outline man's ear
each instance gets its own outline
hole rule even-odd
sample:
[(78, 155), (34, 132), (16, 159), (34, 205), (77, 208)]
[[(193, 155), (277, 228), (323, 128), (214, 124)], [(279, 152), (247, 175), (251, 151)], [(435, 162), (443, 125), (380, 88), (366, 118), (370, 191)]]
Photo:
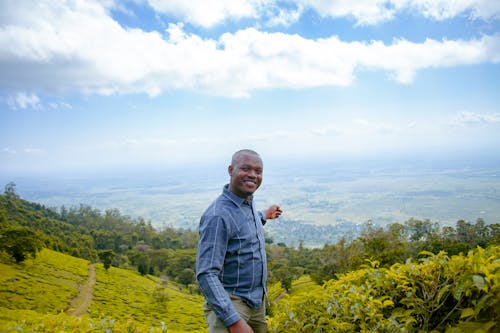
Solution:
[(233, 174), (233, 167), (234, 166), (230, 165), (228, 167), (228, 172), (231, 177)]

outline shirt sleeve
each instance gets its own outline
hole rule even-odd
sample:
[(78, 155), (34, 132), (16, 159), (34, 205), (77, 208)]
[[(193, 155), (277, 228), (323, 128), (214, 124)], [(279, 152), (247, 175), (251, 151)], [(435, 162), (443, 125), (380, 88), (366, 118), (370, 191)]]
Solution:
[(266, 214), (262, 211), (258, 211), (258, 215), (263, 226), (264, 225), (265, 225), (267, 221), (265, 215)]
[(206, 299), (207, 303), (211, 305), (217, 316), (227, 327), (241, 319), (240, 315), (236, 312), (231, 302), (228, 294), (225, 290), (219, 278), (219, 276), (223, 268), (229, 237), (227, 225), (221, 217), (217, 216), (201, 217), (199, 232), (200, 234), (196, 262), (196, 275), (199, 286)]

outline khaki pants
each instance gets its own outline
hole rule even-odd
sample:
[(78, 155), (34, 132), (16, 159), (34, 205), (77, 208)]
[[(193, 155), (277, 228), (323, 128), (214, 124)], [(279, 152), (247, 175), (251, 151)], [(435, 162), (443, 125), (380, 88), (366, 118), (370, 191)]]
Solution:
[[(254, 331), (256, 333), (267, 333), (267, 324), (265, 316), (265, 301), (260, 308), (251, 308), (238, 297), (231, 295), (230, 296), (231, 301), (235, 309), (240, 315)], [(204, 309), (205, 318), (209, 329), (209, 333), (225, 333), (229, 332), (228, 328), (224, 324), (220, 319), (219, 320), (210, 305), (205, 304)]]

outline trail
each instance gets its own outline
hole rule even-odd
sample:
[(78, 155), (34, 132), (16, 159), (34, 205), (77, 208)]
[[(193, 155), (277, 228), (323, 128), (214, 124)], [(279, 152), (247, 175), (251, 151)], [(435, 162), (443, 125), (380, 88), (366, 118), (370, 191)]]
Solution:
[(93, 293), (96, 280), (96, 275), (95, 268), (93, 264), (89, 264), (89, 273), (87, 281), (79, 289), (79, 294), (74, 298), (72, 300), (68, 310), (66, 312), (67, 314), (75, 316), (80, 316), (88, 312), (89, 307), (93, 297)]
[(272, 301), (277, 302), (287, 294), (287, 293), (285, 290), (283, 291), (276, 297), (274, 297), (276, 298)]
[[(279, 295), (275, 297), (273, 301), (276, 302), (277, 302), (282, 299), (285, 295), (289, 293), (285, 290), (283, 290)], [(300, 282), (302, 283), (298, 283), (294, 285), (294, 288), (297, 288), (295, 287), (305, 284), (310, 282)]]

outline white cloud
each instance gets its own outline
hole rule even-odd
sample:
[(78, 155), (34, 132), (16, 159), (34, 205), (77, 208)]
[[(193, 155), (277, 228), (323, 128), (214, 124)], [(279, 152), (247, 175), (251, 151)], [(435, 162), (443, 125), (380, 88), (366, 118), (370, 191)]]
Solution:
[(73, 108), (72, 105), (66, 102), (50, 102), (46, 105), (50, 108), (53, 109), (71, 109)]
[(342, 132), (343, 131), (338, 128), (333, 126), (325, 126), (327, 127), (319, 128), (314, 128), (310, 130), (310, 133), (316, 136), (336, 136), (341, 134)]
[(439, 41), (431, 39), (427, 39), (422, 43), (415, 43), (404, 40), (396, 40), (390, 45), (386, 45), (381, 42), (375, 41), (368, 45), (364, 44), (359, 45), (358, 54), (360, 65), (370, 69), (384, 69), (393, 73), (396, 80), (402, 83), (408, 83), (412, 82), (417, 71), (421, 69), (430, 68), (448, 67), (486, 63), (496, 63), (500, 62), (500, 35), (495, 35), (467, 41), (463, 40), (447, 40)]
[(41, 106), (39, 97), (37, 96), (38, 95), (21, 92), (13, 96), (9, 96), (7, 99), (7, 103), (10, 108), (15, 110), (19, 108), (20, 109), (26, 109), (28, 108), (37, 109)]
[(395, 126), (391, 124), (386, 122), (376, 121), (372, 121), (362, 118), (357, 118), (353, 120), (355, 127), (353, 127), (353, 131), (358, 132), (360, 131), (366, 133), (372, 132), (373, 133), (384, 134), (382, 135), (393, 133), (399, 133), (403, 131), (405, 127), (404, 125)]
[(40, 154), (45, 152), (45, 150), (40, 148), (26, 148), (22, 151), (24, 151), (24, 153), (29, 154)]
[(500, 2), (493, 0), (457, 0), (453, 1), (443, 0), (407, 0), (401, 2), (406, 4), (407, 8), (415, 10), (423, 14), (424, 16), (433, 18), (439, 20), (449, 19), (461, 15), (466, 14), (472, 19), (483, 19), (487, 20), (492, 19), (496, 19), (500, 17)]
[(452, 124), (456, 125), (479, 124), (491, 124), (500, 123), (500, 113), (478, 113), (467, 111), (463, 111), (456, 114), (452, 119)]
[(235, 20), (248, 17), (257, 17), (257, 12), (259, 8), (263, 3), (267, 3), (272, 1), (256, 0), (192, 0), (188, 1), (182, 0), (147, 0), (148, 4), (158, 12), (167, 13), (175, 16), (183, 21), (204, 27), (211, 27), (227, 19), (231, 19)]
[(394, 18), (398, 13), (405, 11), (410, 12), (416, 15), (420, 14), (426, 17), (438, 20), (443, 20), (452, 18), (462, 15), (466, 15), (472, 19), (481, 19), (486, 20), (499, 18), (500, 14), (500, 2), (492, 0), (457, 0), (453, 1), (443, 0), (361, 0), (354, 1), (348, 0), (338, 0), (334, 1), (326, 0), (301, 0), (304, 5), (314, 9), (322, 16), (339, 17), (353, 17), (358, 25), (371, 25), (390, 20)]
[(17, 153), (18, 152), (14, 149), (7, 147), (3, 148), (0, 151), (1, 152), (5, 154), (12, 155), (16, 155)]
[[(224, 34), (217, 40), (186, 33), (182, 24), (170, 24), (165, 37), (157, 32), (147, 32), (137, 29), (125, 29), (109, 16), (108, 9), (93, 1), (71, 3), (59, 2), (55, 4), (41, 1), (34, 7), (30, 1), (19, 1), (14, 4), (10, 2), (2, 4), (9, 19), (0, 25), (0, 65), (2, 69), (0, 88), (29, 90), (70, 91), (104, 94), (146, 93), (153, 96), (175, 89), (190, 89), (223, 96), (246, 96), (255, 90), (279, 88), (296, 89), (334, 85), (351, 86), (357, 70), (385, 70), (400, 83), (411, 83), (420, 69), (500, 62), (500, 34), (469, 40), (427, 40), (421, 44), (398, 39), (388, 46), (381, 41), (363, 42), (345, 42), (335, 37), (314, 40), (282, 33), (268, 33), (252, 28)], [(26, 95), (11, 102), (19, 107), (34, 107), (40, 102), (37, 95)], [(233, 11), (232, 2), (220, 2), (228, 13)], [(240, 5), (244, 7), (264, 3), (247, 1)], [(176, 2), (160, 3), (156, 6), (174, 6)]]
[[(282, 1), (272, 0), (196, 0), (192, 1), (178, 0), (147, 0), (150, 6), (159, 12), (169, 14), (185, 22), (204, 27), (211, 27), (227, 20), (238, 20), (244, 18), (268, 18), (271, 25), (281, 24), (286, 25), (298, 20), (299, 16), (307, 9), (311, 9), (317, 12), (320, 16), (338, 18), (353, 17), (357, 25), (371, 25), (390, 20), (400, 13), (404, 11), (436, 20), (443, 20), (465, 15), (472, 19), (480, 19), (485, 20), (498, 19), (500, 15), (500, 2), (493, 0), (373, 0), (286, 0)], [(288, 10), (280, 9), (280, 4), (286, 7), (295, 7), (297, 10)]]
[(299, 3), (296, 8), (287, 9), (279, 8), (270, 7), (265, 15), (268, 18), (266, 24), (268, 26), (289, 26), (292, 24), (298, 22), (305, 8)]
[(383, 0), (363, 0), (359, 1), (343, 0), (332, 1), (324, 0), (302, 0), (303, 3), (317, 11), (321, 16), (340, 17), (354, 17), (357, 23), (357, 24), (364, 25), (375, 24), (381, 21), (392, 19), (396, 11), (396, 8), (394, 8), (395, 2)]

